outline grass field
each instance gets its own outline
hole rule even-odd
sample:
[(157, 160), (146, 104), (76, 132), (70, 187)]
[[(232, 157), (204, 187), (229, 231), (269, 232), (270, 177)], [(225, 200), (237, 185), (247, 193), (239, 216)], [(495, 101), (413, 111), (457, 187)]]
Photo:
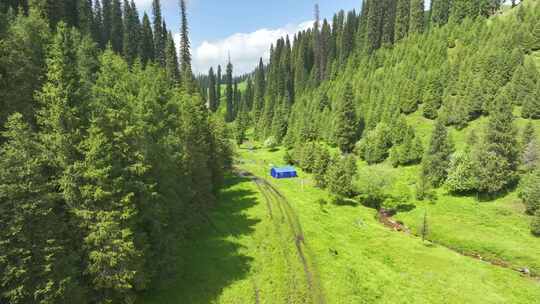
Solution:
[[(179, 255), (185, 257), (173, 272), (178, 274), (172, 278), (164, 279), (141, 299), (140, 303), (150, 304), (201, 303), (314, 303), (319, 294), (313, 291), (305, 274), (304, 267), (299, 258), (293, 232), (284, 212), (278, 205), (268, 206), (279, 202), (274, 200), (267, 202), (264, 197), (272, 195), (267, 188), (257, 185), (251, 179), (230, 175), (220, 197), (220, 205), (209, 214), (210, 222), (199, 231), (195, 232), (191, 239), (187, 241), (187, 247), (179, 248)], [(308, 252), (304, 250), (306, 257)]]
[[(327, 205), (322, 207), (315, 202), (320, 199), (328, 199), (328, 194), (324, 191), (309, 186), (309, 175), (301, 173), (305, 179), (273, 181), (274, 183), (292, 203), (300, 218), (308, 244), (313, 251), (315, 260), (321, 279), (324, 292), (328, 303), (536, 303), (540, 294), (540, 283), (532, 279), (523, 277), (515, 271), (495, 266), (457, 253), (443, 246), (423, 244), (419, 238), (401, 233), (394, 232), (381, 225), (376, 219), (374, 210), (360, 206), (341, 206)], [(260, 175), (267, 175), (269, 164), (281, 164), (283, 151), (271, 152), (263, 149), (252, 152), (241, 150), (241, 158), (245, 160), (243, 167)], [(499, 231), (499, 240), (514, 237), (516, 230), (520, 230), (523, 237), (528, 228), (518, 224), (513, 231)], [(440, 224), (449, 228), (440, 231), (442, 235), (453, 235), (452, 225)], [(417, 213), (423, 209), (420, 205), (409, 216), (417, 222)], [(462, 212), (474, 219), (474, 212), (465, 208)], [(484, 239), (490, 239), (492, 234), (483, 235)], [(476, 234), (481, 241), (482, 230)], [(539, 240), (526, 239), (530, 243), (535, 240), (538, 245)], [(514, 222), (508, 221), (508, 227)], [(539, 258), (533, 254), (531, 258)], [(436, 224), (432, 229), (437, 230)], [(407, 170), (414, 171), (414, 167)]]

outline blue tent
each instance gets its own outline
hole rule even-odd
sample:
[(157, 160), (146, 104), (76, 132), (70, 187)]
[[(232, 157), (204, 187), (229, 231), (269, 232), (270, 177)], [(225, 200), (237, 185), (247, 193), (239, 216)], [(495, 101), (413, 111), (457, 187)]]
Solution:
[(284, 167), (276, 168), (277, 167), (272, 168), (270, 173), (272, 177), (277, 178), (275, 179), (289, 178), (293, 178), (297, 177), (297, 173), (295, 168), (290, 166), (286, 166), (288, 167)]

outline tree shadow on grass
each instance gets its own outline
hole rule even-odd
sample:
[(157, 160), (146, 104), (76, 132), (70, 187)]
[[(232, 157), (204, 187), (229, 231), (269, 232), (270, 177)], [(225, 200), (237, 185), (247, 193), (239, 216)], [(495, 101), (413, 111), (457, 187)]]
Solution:
[(183, 244), (179, 245), (178, 265), (174, 266), (176, 270), (173, 276), (160, 281), (143, 296), (140, 303), (150, 304), (203, 303), (211, 303), (215, 301), (226, 287), (237, 281), (244, 279), (249, 272), (252, 258), (241, 253), (242, 245), (234, 239), (252, 234), (255, 226), (260, 220), (249, 217), (243, 212), (257, 204), (256, 192), (235, 187), (243, 183), (250, 183), (250, 179), (238, 177), (229, 177), (219, 198), (219, 204), (208, 216), (210, 222), (204, 225)]

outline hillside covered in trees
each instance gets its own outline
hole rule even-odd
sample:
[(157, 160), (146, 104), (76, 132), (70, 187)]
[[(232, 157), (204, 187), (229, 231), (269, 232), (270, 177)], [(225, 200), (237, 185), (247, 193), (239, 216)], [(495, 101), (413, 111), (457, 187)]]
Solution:
[(145, 14), (141, 23), (134, 2), (108, 1), (87, 1), (36, 1), (1, 1), (0, 12), (0, 120), (2, 126), (0, 140), (0, 303), (133, 303), (138, 293), (148, 288), (156, 277), (165, 276), (176, 260), (187, 233), (205, 220), (205, 212), (214, 205), (226, 171), (231, 163), (231, 151), (224, 122), (210, 116), (200, 96), (192, 74), (185, 2), (181, 0), (182, 40), (178, 61), (176, 48), (161, 16), (159, 0), (154, 1), (153, 23)]
[[(430, 196), (431, 189), (443, 186), (456, 194), (476, 194), (488, 199), (514, 189), (520, 183), (528, 213), (534, 215), (537, 211), (538, 197), (535, 191), (538, 180), (538, 138), (535, 132), (536, 120), (540, 119), (540, 76), (535, 57), (540, 48), (540, 9), (535, 1), (513, 1), (506, 6), (500, 1), (433, 0), (427, 9), (423, 1), (407, 0), (377, 1), (365, 0), (360, 11), (338, 12), (331, 21), (320, 20), (316, 5), (314, 28), (278, 40), (270, 49), (271, 57), (267, 66), (262, 60), (251, 77), (246, 80), (247, 87), (239, 99), (226, 97), (226, 115), (229, 122), (236, 118), (235, 134), (239, 143), (245, 140), (246, 121), (254, 128), (254, 139), (283, 145), (290, 149), (287, 160), (318, 176), (331, 173), (332, 166), (341, 167), (336, 174), (344, 171), (348, 160), (331, 157), (326, 145), (337, 147), (342, 153), (353, 155), (371, 165), (388, 161), (395, 167), (422, 164), (415, 190), (418, 197)], [(449, 128), (460, 131), (467, 128), (466, 143), (457, 149), (448, 134)], [(431, 139), (417, 130), (430, 122), (435, 126)], [(531, 227), (532, 233), (539, 234), (538, 213)], [(337, 191), (338, 196), (352, 196), (359, 191)], [(220, 100), (211, 93), (208, 100)], [(528, 122), (517, 124), (517, 117)], [(326, 188), (326, 182), (321, 180), (317, 183)], [(480, 127), (475, 121), (485, 121)], [(374, 205), (381, 208), (382, 201)]]

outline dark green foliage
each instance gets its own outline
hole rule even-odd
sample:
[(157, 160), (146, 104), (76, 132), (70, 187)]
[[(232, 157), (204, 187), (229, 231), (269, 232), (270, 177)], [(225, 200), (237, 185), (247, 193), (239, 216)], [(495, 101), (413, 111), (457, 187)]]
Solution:
[(110, 39), (113, 51), (117, 52), (118, 54), (122, 54), (123, 50), (124, 32), (122, 14), (122, 9), (121, 5), (120, 0), (112, 0), (111, 15), (111, 30), (110, 35), (111, 35)]
[(531, 230), (532, 234), (538, 237), (540, 237), (540, 212), (538, 211), (537, 211), (532, 220), (531, 225)]
[(537, 139), (532, 121), (529, 121), (523, 130), (521, 143), (522, 151), (522, 162), (523, 168), (525, 172), (529, 172), (539, 167), (540, 156), (540, 152)]
[(437, 187), (443, 184), (447, 177), (451, 156), (454, 150), (453, 144), (449, 136), (447, 129), (441, 121), (437, 121), (435, 128), (431, 136), (429, 147), (422, 163), (422, 171), (426, 178), (430, 183), (432, 185)]
[(440, 26), (446, 24), (448, 21), (450, 12), (451, 0), (432, 0), (431, 3), (431, 20), (434, 25), (436, 25)]
[(313, 169), (313, 175), (315, 182), (316, 186), (321, 188), (325, 188), (327, 184), (326, 176), (330, 164), (331, 158), (330, 154), (327, 148), (322, 145), (317, 145), (315, 153)]
[(81, 33), (87, 35), (92, 35), (94, 26), (94, 18), (92, 8), (92, 0), (78, 0), (77, 6), (78, 26)]
[(180, 34), (180, 46), (179, 50), (180, 56), (180, 73), (183, 83), (186, 88), (190, 89), (193, 84), (193, 75), (191, 63), (191, 57), (189, 35), (189, 31), (187, 17), (186, 5), (185, 0), (181, 0), (180, 3), (181, 25)]
[(419, 233), (422, 238), (423, 243), (426, 239), (428, 239), (430, 232), (430, 227), (429, 225), (427, 211), (425, 211), (424, 214), (421, 225), (419, 227)]
[(138, 13), (137, 9), (133, 0), (132, 0), (130, 4), (127, 0), (124, 0), (123, 8), (124, 10), (124, 28), (123, 49), (123, 53), (126, 60), (130, 66), (134, 61), (139, 55), (139, 49), (141, 33), (141, 27)]
[(246, 134), (249, 124), (249, 119), (246, 106), (242, 102), (239, 112), (235, 121), (235, 134), (236, 142), (239, 146), (240, 145), (246, 140)]
[(519, 196), (523, 201), (526, 207), (526, 213), (533, 215), (540, 210), (540, 170), (538, 169), (524, 176), (520, 183), (519, 192)]
[[(33, 1), (28, 14), (9, 18), (9, 25), (0, 31), (0, 119), (3, 124), (11, 116), (0, 136), (0, 261), (0, 303), (134, 303), (139, 292), (151, 286), (152, 280), (178, 261), (179, 245), (184, 240), (189, 227), (196, 227), (213, 204), (225, 173), (232, 166), (232, 152), (227, 126), (216, 117), (210, 118), (201, 98), (173, 86), (177, 71), (174, 46), (171, 35), (163, 34), (168, 41), (170, 60), (165, 68), (148, 62), (153, 60), (153, 35), (148, 17), (144, 18), (141, 30), (134, 3), (125, 1), (123, 17), (119, 1), (98, 1), (91, 17), (86, 16), (91, 5), (83, 1)], [(50, 40), (47, 23), (35, 8), (41, 4), (56, 26), (54, 39)], [(112, 48), (102, 53), (100, 48), (109, 42)], [(62, 6), (62, 11), (53, 10), (50, 4)], [(79, 26), (83, 34), (68, 25)], [(89, 19), (102, 20), (88, 25)], [(140, 55), (144, 65), (135, 59)], [(114, 53), (125, 53), (123, 58)]]
[(381, 27), (383, 16), (384, 8), (383, 1), (375, 0), (368, 0), (369, 4), (368, 5), (369, 9), (367, 13), (366, 39), (366, 44), (365, 48), (369, 54), (377, 49), (381, 46), (382, 29)]
[(327, 177), (326, 176), (327, 187), (330, 192), (340, 198), (353, 197), (355, 190), (354, 192), (353, 182), (357, 171), (356, 162), (356, 158), (352, 155), (342, 156), (344, 157), (335, 156), (328, 166)]
[(340, 149), (344, 153), (349, 153), (353, 151), (358, 134), (358, 122), (356, 116), (354, 104), (354, 97), (351, 85), (347, 84), (341, 101), (337, 109), (336, 118), (335, 140)]
[(169, 32), (167, 36), (166, 42), (165, 57), (165, 66), (167, 73), (168, 78), (170, 79), (171, 83), (176, 84), (180, 83), (180, 74), (177, 53), (174, 40), (171, 32)]
[(143, 64), (146, 65), (147, 62), (154, 60), (155, 56), (154, 48), (155, 44), (152, 30), (149, 18), (146, 12), (143, 17), (141, 32), (140, 42), (139, 47), (140, 56)]
[(424, 151), (420, 138), (416, 136), (413, 128), (406, 125), (404, 134), (405, 133), (400, 144), (394, 146), (390, 151), (390, 158), (392, 165), (396, 167), (400, 165), (408, 165), (418, 163), (422, 160), (422, 158)]
[(48, 41), (50, 36), (46, 22), (37, 11), (32, 9), (28, 17), (18, 16), (12, 23), (7, 30), (6, 37), (0, 41), (0, 124), (4, 125), (8, 116), (16, 112), (21, 113), (26, 121), (33, 123), (34, 119), (33, 115), (36, 109), (36, 104), (34, 100), (34, 92), (40, 88), (42, 83), (45, 72), (45, 54)]
[(424, 4), (425, 6), (424, 0), (409, 0), (411, 1), (410, 8), (410, 19), (409, 32), (412, 33), (421, 33), (424, 31), (425, 15), (424, 17), (425, 8)]
[[(221, 101), (222, 92), (221, 87), (222, 83), (223, 85), (222, 72), (221, 65), (218, 65), (216, 79), (216, 92), (218, 103), (219, 105)], [(262, 62), (262, 59), (261, 60)]]
[(65, 236), (69, 235), (69, 220), (65, 205), (56, 189), (59, 185), (48, 176), (51, 151), (39, 141), (38, 137), (23, 120), (21, 114), (13, 114), (6, 125), (7, 130), (3, 135), (7, 140), (0, 150), (0, 242), (2, 246), (0, 253), (0, 269), (2, 282), (0, 300), (4, 300), (8, 303), (66, 303), (71, 301), (84, 302), (84, 295), (77, 281), (79, 275), (76, 268), (77, 262), (75, 245)]
[(154, 54), (156, 62), (165, 67), (165, 49), (166, 45), (164, 39), (165, 35), (164, 34), (163, 23), (160, 0), (153, 0), (152, 4), (153, 22), (153, 27), (154, 49)]
[(493, 110), (489, 117), (489, 121), (485, 131), (485, 136), (484, 141), (477, 156), (477, 160), (479, 169), (479, 190), (486, 193), (493, 194), (501, 191), (507, 186), (515, 181), (516, 175), (520, 160), (519, 145), (517, 138), (517, 131), (514, 125), (514, 118), (511, 105), (506, 94), (503, 92), (496, 98)]
[(233, 66), (230, 60), (227, 66), (225, 78), (226, 90), (225, 88), (226, 106), (226, 112), (225, 121), (228, 122), (232, 122), (234, 119), (234, 104), (233, 93), (234, 95), (233, 88), (233, 79), (232, 75), (233, 71)]
[(396, 0), (397, 4), (395, 24), (395, 40), (397, 41), (401, 40), (406, 37), (409, 31), (410, 18), (413, 17), (411, 13), (412, 11), (410, 6), (411, 4), (411, 0)]
[(524, 97), (523, 101), (522, 116), (523, 118), (540, 119), (540, 81), (537, 81), (536, 85), (532, 88), (531, 92)]
[(396, 26), (395, 24), (397, 20), (396, 13), (396, 9), (397, 4), (395, 0), (384, 0), (384, 8), (382, 26), (382, 30), (381, 45), (384, 47), (389, 47), (394, 44), (395, 36), (395, 30)]
[(392, 147), (392, 143), (391, 130), (389, 126), (384, 123), (380, 123), (374, 130), (371, 130), (366, 133), (358, 144), (357, 148), (357, 152), (360, 156), (363, 159), (369, 164), (373, 164), (382, 162), (388, 157), (390, 148)]
[[(213, 113), (217, 110), (219, 103), (217, 99), (216, 86), (216, 76), (215, 76), (213, 68), (211, 67), (209, 71), (209, 79), (208, 98), (209, 108)], [(218, 91), (221, 88), (217, 87)]]

